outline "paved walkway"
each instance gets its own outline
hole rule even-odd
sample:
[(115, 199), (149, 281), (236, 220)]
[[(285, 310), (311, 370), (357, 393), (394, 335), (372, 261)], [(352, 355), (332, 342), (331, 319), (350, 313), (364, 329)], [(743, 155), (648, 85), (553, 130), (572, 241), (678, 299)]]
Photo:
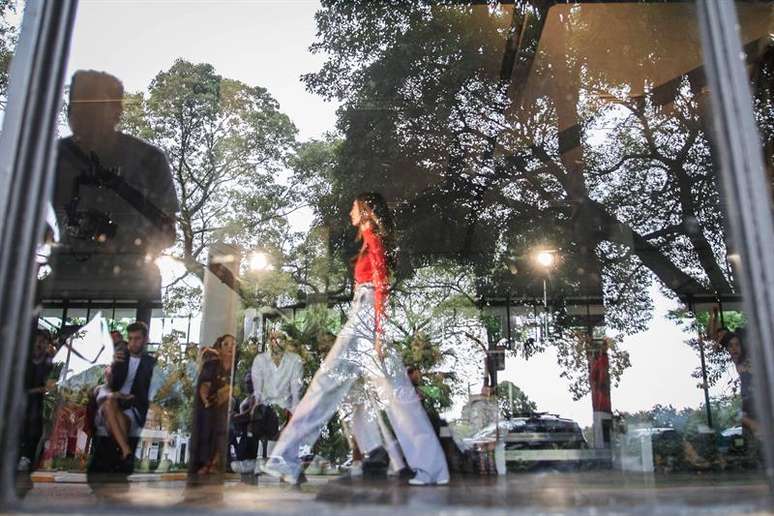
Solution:
[(441, 513), (450, 515), (529, 514), (769, 514), (774, 506), (767, 487), (760, 476), (744, 474), (666, 475), (624, 475), (618, 472), (587, 472), (583, 473), (553, 473), (517, 474), (496, 478), (456, 478), (446, 487), (411, 487), (397, 480), (371, 481), (350, 481), (329, 477), (310, 477), (310, 481), (299, 488), (280, 484), (272, 479), (261, 478), (259, 485), (247, 485), (231, 479), (220, 485), (209, 485), (189, 488), (183, 480), (138, 479), (121, 489), (113, 486), (100, 489), (99, 497), (87, 485), (70, 476), (69, 481), (36, 483), (17, 509), (22, 512), (147, 514), (173, 508), (173, 513), (193, 514), (219, 512), (234, 514), (311, 514), (315, 516), (378, 515), (396, 516)]

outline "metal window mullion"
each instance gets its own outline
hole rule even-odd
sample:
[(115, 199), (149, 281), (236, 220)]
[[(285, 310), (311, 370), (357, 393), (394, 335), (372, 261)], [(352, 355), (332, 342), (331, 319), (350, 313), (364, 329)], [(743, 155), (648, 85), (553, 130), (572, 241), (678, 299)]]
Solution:
[(18, 452), (18, 440), (26, 396), (23, 383), (33, 312), (33, 298), (35, 286), (35, 252), (44, 227), (46, 204), (50, 197), (52, 185), (56, 127), (67, 55), (77, 0), (59, 0), (55, 2), (40, 0), (27, 0), (21, 34), (11, 68), (7, 110), (0, 145), (0, 187), (4, 191), (0, 200), (0, 336), (3, 347), (0, 364), (0, 503), (6, 507), (15, 502), (15, 462)]
[(774, 389), (774, 225), (771, 214), (771, 198), (762, 158), (762, 145), (753, 114), (753, 102), (744, 61), (744, 55), (738, 29), (738, 20), (734, 3), (727, 0), (698, 0), (696, 4), (699, 17), (715, 132), (713, 146), (719, 166), (719, 172), (726, 201), (725, 209), (734, 250), (740, 255), (734, 269), (744, 293), (745, 312), (749, 315), (747, 346), (751, 356), (754, 370), (757, 418), (761, 424), (761, 436), (766, 462), (766, 471), (770, 486), (774, 486)]

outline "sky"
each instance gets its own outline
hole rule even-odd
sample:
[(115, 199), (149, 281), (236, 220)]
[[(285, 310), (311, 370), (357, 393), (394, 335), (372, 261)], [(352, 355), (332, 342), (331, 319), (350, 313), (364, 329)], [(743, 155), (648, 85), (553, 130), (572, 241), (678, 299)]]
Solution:
[(143, 91), (157, 73), (170, 67), (176, 58), (181, 58), (197, 63), (211, 63), (222, 76), (267, 88), (279, 102), (281, 110), (290, 116), (298, 128), (301, 140), (316, 137), (334, 128), (336, 104), (327, 102), (307, 92), (299, 78), (301, 74), (316, 71), (324, 59), (307, 51), (316, 31), (313, 16), (320, 3), (306, 0), (214, 0), (81, 0), (74, 30), (68, 76), (77, 69), (86, 68), (108, 71), (122, 80), (127, 91)]
[[(302, 140), (317, 137), (335, 128), (336, 103), (329, 103), (308, 92), (299, 80), (300, 74), (317, 71), (324, 57), (311, 54), (308, 49), (316, 34), (314, 15), (319, 2), (303, 0), (217, 0), (81, 0), (69, 60), (69, 74), (78, 69), (93, 69), (106, 71), (120, 78), (128, 91), (144, 90), (157, 73), (168, 68), (177, 58), (212, 63), (220, 75), (266, 88), (279, 101), (281, 110), (288, 114), (297, 127)], [(612, 389), (613, 409), (629, 411), (647, 409), (658, 403), (682, 407), (699, 405), (704, 396), (690, 375), (700, 359), (684, 342), (688, 336), (663, 316), (674, 306), (655, 289), (651, 292), (657, 309), (648, 331), (626, 338), (622, 347), (631, 353), (632, 367), (625, 372), (619, 387)], [(574, 403), (554, 357), (550, 351), (528, 360), (509, 358), (499, 378), (510, 380), (523, 389), (541, 410), (575, 419), (583, 426), (590, 425), (592, 416), (589, 396)], [(309, 212), (299, 212), (292, 221), (296, 227), (309, 226)], [(713, 393), (724, 392), (729, 378), (722, 379)], [(183, 331), (187, 325), (186, 321), (175, 323)], [(452, 415), (459, 412), (459, 402), (452, 411)], [(472, 390), (477, 392), (481, 385), (473, 385)]]

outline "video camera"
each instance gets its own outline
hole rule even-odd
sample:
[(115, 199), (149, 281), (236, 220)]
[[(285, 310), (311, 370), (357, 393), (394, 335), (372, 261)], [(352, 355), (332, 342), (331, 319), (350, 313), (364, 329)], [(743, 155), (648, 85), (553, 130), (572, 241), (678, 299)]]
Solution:
[(155, 205), (139, 191), (121, 176), (118, 168), (111, 169), (104, 167), (96, 153), (91, 152), (88, 156), (72, 142), (68, 142), (71, 150), (81, 159), (85, 167), (74, 180), (71, 198), (65, 207), (66, 216), (65, 229), (68, 235), (75, 239), (93, 241), (104, 243), (114, 238), (119, 229), (109, 213), (93, 209), (79, 209), (81, 198), (81, 186), (89, 186), (111, 190), (126, 202), (153, 225), (160, 233), (168, 235), (174, 242), (175, 228), (175, 217), (166, 213)]
[(96, 154), (92, 152), (89, 158), (88, 167), (82, 170), (73, 181), (73, 188), (70, 200), (65, 207), (66, 218), (65, 223), (65, 230), (70, 238), (105, 243), (114, 238), (118, 230), (118, 226), (113, 221), (109, 213), (93, 209), (79, 209), (81, 198), (81, 186), (93, 186), (99, 188), (109, 188), (113, 189), (119, 176), (116, 170), (107, 169), (102, 166)]

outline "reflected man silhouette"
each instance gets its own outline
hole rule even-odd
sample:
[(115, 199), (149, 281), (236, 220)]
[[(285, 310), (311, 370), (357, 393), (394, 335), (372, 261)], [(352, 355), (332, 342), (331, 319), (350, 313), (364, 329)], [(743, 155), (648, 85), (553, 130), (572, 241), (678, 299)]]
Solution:
[(123, 85), (117, 78), (104, 72), (81, 70), (73, 75), (69, 91), (68, 121), (73, 134), (59, 141), (53, 206), (64, 235), (62, 245), (56, 249), (51, 260), (53, 274), (41, 283), (41, 295), (50, 298), (113, 299), (160, 300), (160, 274), (152, 260), (165, 248), (173, 244), (175, 237), (174, 217), (179, 207), (168, 162), (163, 152), (155, 146), (117, 130), (123, 111)]

